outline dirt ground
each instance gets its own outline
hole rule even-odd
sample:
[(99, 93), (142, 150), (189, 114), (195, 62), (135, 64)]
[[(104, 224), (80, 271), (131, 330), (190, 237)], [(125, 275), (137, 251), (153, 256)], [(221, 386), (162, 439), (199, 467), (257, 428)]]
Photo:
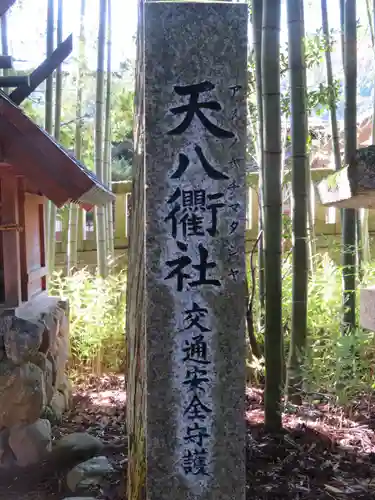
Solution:
[[(305, 405), (299, 408), (290, 408), (283, 415), (284, 432), (277, 436), (270, 436), (263, 430), (263, 391), (256, 389), (247, 389), (247, 498), (253, 500), (322, 500), (343, 499), (375, 500), (375, 406), (363, 399), (352, 407), (350, 417), (341, 409), (328, 404)], [(125, 395), (123, 378), (116, 375), (109, 375), (101, 377), (85, 377), (77, 381), (72, 411), (65, 416), (63, 425), (54, 429), (54, 439), (72, 432), (87, 431), (109, 443), (124, 443), (125, 450), (124, 426), (125, 418)], [(64, 490), (63, 481), (66, 471), (55, 471), (42, 481), (36, 473), (11, 477), (0, 473), (0, 500), (60, 500), (70, 495)], [(124, 500), (121, 494), (123, 471), (127, 458), (122, 452), (108, 457), (116, 470), (116, 475), (99, 491), (94, 491), (92, 495), (101, 500)]]
[(263, 423), (263, 396), (261, 391), (248, 389), (247, 394), (248, 410), (246, 415), (248, 426), (247, 461), (247, 483), (248, 493), (247, 498), (255, 500), (279, 500), (283, 499), (304, 500), (360, 499), (365, 500), (375, 499), (375, 435), (373, 429), (375, 422), (375, 404), (372, 408), (365, 400), (352, 407), (351, 419), (339, 408), (326, 404), (307, 405), (283, 414), (284, 432), (277, 437), (265, 434)]

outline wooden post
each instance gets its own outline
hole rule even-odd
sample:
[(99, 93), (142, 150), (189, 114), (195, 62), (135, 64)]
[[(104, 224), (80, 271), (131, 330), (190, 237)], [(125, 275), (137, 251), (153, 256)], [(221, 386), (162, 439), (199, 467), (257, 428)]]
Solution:
[(30, 77), (28, 76), (20, 76), (14, 75), (16, 76), (1, 76), (0, 79), (0, 87), (6, 87), (8, 88), (12, 87), (25, 86), (29, 86), (30, 82)]
[[(10, 308), (13, 307), (18, 307), (21, 301), (20, 257), (20, 245), (19, 232), (15, 230), (1, 231), (3, 247), (4, 286), (5, 294), (5, 305)], [(14, 224), (19, 224), (18, 196), (18, 182), (16, 177), (11, 175), (4, 175), (1, 179), (1, 225)]]
[(26, 243), (26, 235), (25, 212), (25, 183), (23, 178), (19, 178), (18, 183), (18, 212), (19, 224), (23, 227), (23, 231), (19, 233), (20, 251), (20, 273), (21, 281), (20, 279), (21, 293), (21, 301), (28, 301), (28, 285), (27, 266)]

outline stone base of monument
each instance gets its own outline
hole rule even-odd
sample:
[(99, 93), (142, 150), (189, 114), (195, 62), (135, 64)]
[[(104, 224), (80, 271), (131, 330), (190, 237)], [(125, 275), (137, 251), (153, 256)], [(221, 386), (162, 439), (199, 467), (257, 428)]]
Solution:
[(375, 286), (371, 286), (360, 290), (360, 323), (361, 327), (365, 328), (372, 331), (375, 331)]
[(51, 447), (51, 416), (58, 419), (69, 406), (71, 395), (71, 390), (65, 373), (69, 349), (69, 311), (67, 302), (43, 293), (14, 310), (2, 312), (0, 321), (0, 467), (25, 466), (37, 462)]

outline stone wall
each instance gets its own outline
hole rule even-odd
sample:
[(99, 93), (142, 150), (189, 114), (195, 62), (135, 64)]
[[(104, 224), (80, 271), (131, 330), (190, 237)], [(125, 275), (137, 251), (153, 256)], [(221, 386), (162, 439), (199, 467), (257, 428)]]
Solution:
[(71, 392), (68, 380), (65, 373), (69, 350), (69, 314), (68, 303), (56, 297), (50, 297), (43, 293), (13, 311), (5, 311), (0, 317), (0, 468), (15, 465), (24, 466), (38, 461), (43, 454), (51, 449), (51, 421), (59, 420), (70, 402)]

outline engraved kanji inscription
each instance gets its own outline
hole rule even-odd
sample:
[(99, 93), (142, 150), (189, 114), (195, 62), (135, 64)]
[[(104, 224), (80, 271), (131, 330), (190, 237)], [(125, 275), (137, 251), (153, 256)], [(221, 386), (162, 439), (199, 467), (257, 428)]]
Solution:
[[(206, 158), (203, 152), (201, 147), (199, 145), (195, 145), (194, 149), (206, 174), (213, 180), (228, 180), (229, 177), (213, 167)], [(171, 176), (172, 179), (177, 179), (181, 178), (186, 171), (190, 163), (189, 157), (183, 153), (179, 153), (179, 159), (177, 168), (175, 172)]]
[(219, 102), (213, 100), (204, 102), (200, 102), (199, 99), (200, 94), (213, 90), (216, 86), (208, 81), (204, 81), (197, 84), (182, 86), (175, 86), (174, 91), (180, 96), (190, 96), (189, 102), (190, 103), (169, 109), (172, 114), (177, 115), (185, 113), (185, 117), (181, 123), (172, 130), (168, 131), (168, 135), (179, 135), (185, 132), (190, 125), (195, 116), (199, 119), (203, 126), (213, 135), (218, 138), (233, 138), (235, 133), (222, 129), (209, 120), (202, 111), (202, 109), (207, 109), (213, 111), (221, 111), (222, 108)]

